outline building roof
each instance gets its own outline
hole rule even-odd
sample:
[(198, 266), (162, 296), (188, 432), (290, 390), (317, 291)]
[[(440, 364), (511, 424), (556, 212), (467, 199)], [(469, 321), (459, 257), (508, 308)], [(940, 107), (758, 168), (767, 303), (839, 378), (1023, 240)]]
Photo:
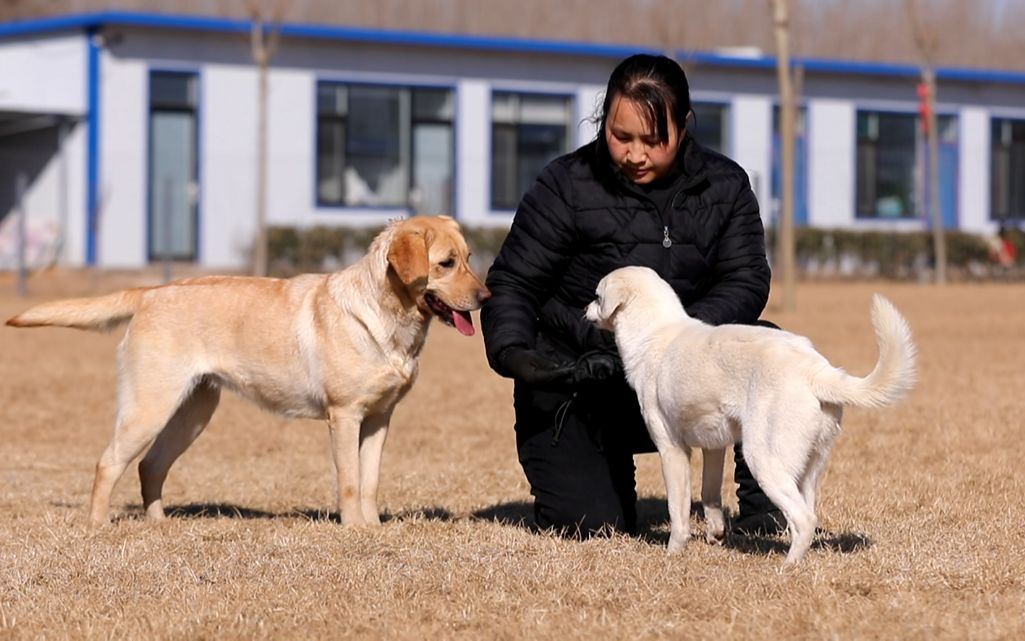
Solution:
[[(522, 0), (381, 0), (370, 2), (340, 2), (333, 0), (169, 0), (159, 4), (143, 0), (0, 0), (0, 19), (8, 34), (44, 20), (99, 18), (142, 21), (147, 15), (163, 26), (203, 25), (244, 28), (254, 8), (262, 3), (266, 16), (278, 16), (295, 34), (324, 35), (332, 33), (406, 35), (412, 42), (477, 44), (530, 50), (530, 42), (544, 50), (619, 53), (640, 49), (696, 56), (712, 53), (730, 59), (772, 59), (775, 50), (769, 3), (765, 0)], [(792, 56), (811, 61), (842, 61), (849, 64), (871, 63), (871, 69), (912, 69), (925, 60), (950, 70), (1025, 71), (1025, 44), (1015, 26), (1025, 23), (1025, 0), (860, 0), (856, 3), (839, 0), (790, 0), (792, 19)]]

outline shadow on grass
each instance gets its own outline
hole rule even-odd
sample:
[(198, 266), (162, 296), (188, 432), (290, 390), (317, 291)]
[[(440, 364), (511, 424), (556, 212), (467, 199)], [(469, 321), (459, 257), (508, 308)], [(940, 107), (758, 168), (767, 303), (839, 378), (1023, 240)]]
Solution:
[[(339, 512), (319, 509), (304, 509), (280, 511), (268, 511), (225, 503), (193, 503), (183, 505), (169, 506), (164, 510), (169, 518), (208, 518), (212, 519), (223, 518), (246, 520), (273, 519), (303, 519), (314, 522), (328, 522), (341, 523)], [(400, 511), (394, 514), (386, 513), (381, 515), (381, 522), (419, 520), (442, 521), (452, 520), (452, 515), (448, 510), (438, 507), (427, 507)], [(141, 505), (133, 505), (125, 508), (123, 513), (114, 520), (136, 520), (145, 518), (145, 513)]]
[(472, 513), (471, 518), (475, 520), (490, 521), (505, 525), (524, 528), (534, 532), (540, 531), (534, 520), (534, 510), (532, 502), (520, 501), (514, 501), (495, 505), (478, 510)]
[[(513, 501), (490, 506), (473, 512), (471, 518), (478, 520), (492, 521), (505, 525), (524, 528), (536, 532), (542, 530), (536, 525), (533, 502)], [(668, 522), (668, 513), (665, 501), (653, 498), (640, 498), (637, 503), (638, 533), (639, 538), (655, 543), (666, 543), (668, 539), (668, 529), (662, 534), (658, 533), (659, 526)]]
[[(669, 515), (665, 498), (645, 497), (637, 501), (637, 538), (650, 544), (665, 547), (669, 539)], [(534, 521), (533, 503), (524, 501), (513, 501), (492, 506), (475, 511), (472, 515), (474, 519), (491, 521), (510, 526), (523, 528), (533, 532), (541, 531)], [(776, 553), (786, 553), (790, 544), (787, 535), (745, 535), (732, 533), (727, 536), (725, 546), (744, 554), (765, 555)], [(818, 529), (812, 548), (843, 554), (855, 553), (871, 547), (872, 541), (864, 534), (852, 532), (836, 533)], [(703, 521), (703, 508), (700, 502), (692, 502), (691, 515)], [(732, 515), (728, 509), (724, 509), (728, 531), (732, 522)], [(704, 536), (700, 524), (696, 532), (692, 531), (695, 536)]]
[[(247, 520), (270, 519), (304, 519), (315, 522), (342, 523), (338, 512), (313, 509), (278, 511), (268, 511), (225, 503), (195, 503), (167, 507), (166, 512), (169, 518), (225, 518)], [(660, 498), (646, 497), (637, 501), (637, 538), (652, 545), (666, 547), (669, 539), (669, 517), (666, 501)], [(470, 518), (474, 520), (489, 521), (534, 532), (542, 531), (535, 523), (533, 503), (525, 501), (512, 501), (483, 508), (472, 513)], [(789, 548), (789, 538), (785, 535), (745, 535), (729, 533), (723, 545), (741, 553), (754, 555), (785, 554)], [(844, 554), (855, 553), (870, 547), (874, 544), (866, 535), (854, 532), (835, 532), (819, 529), (811, 548)], [(456, 518), (447, 509), (439, 507), (421, 507), (381, 515), (382, 522), (429, 521), (449, 522)], [(143, 519), (146, 515), (140, 504), (127, 507), (114, 521)], [(699, 501), (691, 504), (691, 514), (703, 522), (703, 508)], [(726, 508), (725, 515), (728, 532), (732, 521), (732, 514)], [(703, 533), (700, 524), (692, 534), (700, 539)], [(567, 538), (577, 538), (571, 532)]]
[[(726, 547), (736, 550), (742, 553), (756, 555), (766, 555), (774, 553), (784, 554), (789, 550), (790, 542), (786, 535), (776, 536), (744, 535), (730, 534), (725, 543)], [(847, 554), (856, 553), (869, 548), (873, 543), (866, 535), (854, 532), (836, 533), (821, 529), (817, 529), (812, 549), (829, 551), (834, 553)]]

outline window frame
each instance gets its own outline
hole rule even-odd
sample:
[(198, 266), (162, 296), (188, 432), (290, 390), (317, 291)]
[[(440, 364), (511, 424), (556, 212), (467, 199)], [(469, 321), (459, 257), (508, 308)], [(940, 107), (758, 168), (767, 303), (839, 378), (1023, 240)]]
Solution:
[[(573, 151), (577, 145), (574, 123), (577, 98), (572, 92), (548, 92), (521, 88), (491, 87), (488, 109), (489, 131), (489, 182), (487, 196), (488, 208), (493, 212), (514, 212), (524, 193), (520, 193), (511, 203), (497, 202), (495, 189), (497, 184), (495, 167), (496, 161), (496, 132), (499, 127), (511, 130), (514, 140), (515, 153), (512, 160), (514, 174), (512, 184), (529, 185), (537, 176), (524, 181), (519, 169), (521, 129), (524, 125), (542, 125), (557, 126), (556, 123), (523, 122), (521, 109), (523, 97), (534, 97), (548, 99), (557, 99), (563, 101), (566, 112), (566, 120), (558, 125), (564, 126), (562, 149), (543, 162), (538, 169), (538, 174), (548, 162)], [(513, 118), (509, 121), (500, 121), (495, 119), (496, 96), (508, 95), (516, 97)]]
[[(147, 264), (170, 260), (176, 262), (199, 262), (202, 243), (201, 234), (201, 209), (200, 186), (202, 157), (201, 104), (202, 79), (199, 69), (152, 67), (146, 70), (146, 255)], [(191, 138), (192, 154), (189, 170), (189, 177), (191, 185), (188, 204), (190, 221), (191, 246), (186, 252), (178, 252), (174, 249), (167, 255), (156, 248), (157, 234), (165, 232), (166, 228), (158, 229), (156, 218), (156, 200), (158, 187), (154, 175), (155, 119), (156, 114), (181, 114), (190, 117), (192, 126)], [(154, 81), (161, 76), (188, 79), (189, 95), (185, 103), (159, 101), (154, 98)]]
[[(449, 131), (448, 158), (447, 214), (454, 215), (456, 199), (457, 104), (458, 96), (455, 86), (435, 83), (395, 82), (376, 82), (364, 79), (332, 78), (317, 78), (314, 83), (314, 115), (313, 148), (314, 161), (313, 180), (313, 200), (316, 208), (330, 210), (371, 211), (402, 211), (416, 214), (417, 204), (412, 202), (416, 181), (415, 161), (416, 157), (415, 130), (419, 124), (447, 125)], [(400, 109), (400, 118), (405, 118), (405, 122), (399, 123), (400, 135), (405, 135), (405, 140), (399, 139), (400, 159), (405, 176), (403, 201), (399, 203), (347, 203), (344, 185), (344, 170), (350, 165), (349, 135), (351, 115), (347, 104), (344, 115), (330, 114), (321, 110), (320, 101), (321, 91), (324, 86), (343, 87), (347, 92), (354, 87), (389, 90), (394, 91), (400, 103), (405, 100), (406, 110)], [(342, 130), (342, 151), (338, 178), (343, 181), (343, 185), (338, 200), (324, 198), (321, 190), (322, 172), (322, 150), (320, 142), (324, 122), (339, 124)], [(450, 104), (447, 117), (419, 118), (415, 112), (414, 104), (416, 91), (434, 91), (447, 93)]]
[[(855, 108), (854, 131), (855, 146), (854, 165), (854, 207), (855, 221), (897, 223), (922, 222), (930, 215), (927, 209), (929, 196), (926, 192), (928, 188), (928, 159), (927, 139), (923, 127), (921, 114), (915, 111), (873, 107), (869, 106), (859, 106)], [(911, 146), (911, 153), (909, 214), (896, 216), (880, 215), (878, 206), (871, 213), (861, 207), (861, 174), (860, 176), (862, 142), (859, 121), (861, 114), (873, 114), (879, 116), (910, 118), (913, 129), (914, 140)], [(945, 147), (959, 148), (960, 133), (960, 120), (957, 113), (937, 113), (937, 122), (940, 138), (938, 142), (942, 156)], [(953, 132), (954, 141), (947, 140), (945, 135), (948, 131)], [(938, 206), (943, 208), (942, 196)], [(955, 202), (953, 216), (957, 215)], [(940, 181), (944, 177), (941, 170)], [(878, 171), (878, 160), (876, 166)]]
[[(1025, 179), (1025, 115), (1017, 115), (1007, 116), (995, 115), (990, 117), (989, 174), (990, 183), (989, 194), (989, 221), (999, 223), (1015, 223), (1025, 220), (1025, 188), (1021, 188), (1018, 197), (1017, 210), (1015, 210), (1014, 178), (1017, 174)], [(1010, 143), (1002, 150), (998, 148), (998, 126), (1017, 126), (1020, 130), (1020, 141), (1018, 145), (1023, 156), (1016, 174), (1014, 160), (1015, 134), (1012, 129)], [(997, 154), (1000, 150), (1008, 155), (1007, 179), (1004, 185), (1006, 189), (1002, 199), (998, 198), (997, 188), (998, 174), (998, 161)], [(998, 203), (1001, 199), (1006, 201), (1006, 211), (998, 211)], [(1025, 186), (1025, 180), (1016, 183)]]
[[(702, 146), (727, 156), (732, 157), (733, 138), (732, 134), (733, 108), (732, 102), (728, 100), (692, 98), (691, 105), (692, 116), (688, 127), (697, 142)], [(703, 122), (707, 121), (698, 116), (695, 106), (702, 110), (716, 108), (719, 112), (719, 122), (717, 127), (720, 134), (720, 138), (715, 145), (710, 144), (708, 136), (704, 135), (707, 129), (702, 130)]]
[[(915, 112), (871, 107), (856, 107), (854, 121), (854, 207), (855, 221), (888, 222), (902, 222), (920, 220), (921, 198), (917, 175), (920, 170), (919, 148), (922, 142), (920, 117)], [(896, 117), (910, 120), (914, 139), (909, 149), (900, 152), (909, 151), (911, 160), (909, 190), (907, 194), (907, 213), (895, 216), (880, 215), (878, 204), (879, 170), (879, 133), (875, 135), (876, 140), (871, 146), (875, 156), (873, 161), (874, 177), (872, 188), (873, 199), (865, 199), (872, 203), (871, 211), (862, 205), (862, 168), (863, 138), (861, 132), (860, 120), (863, 114), (871, 116)]]

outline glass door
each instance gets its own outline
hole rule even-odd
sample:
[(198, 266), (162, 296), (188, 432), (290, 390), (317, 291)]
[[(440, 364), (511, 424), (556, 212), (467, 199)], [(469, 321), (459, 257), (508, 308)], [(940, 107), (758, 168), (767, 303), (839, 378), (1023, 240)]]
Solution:
[(195, 93), (196, 74), (166, 72), (152, 72), (150, 80), (149, 214), (148, 253), (150, 261), (164, 260), (193, 261), (197, 256), (198, 199), (197, 122)]

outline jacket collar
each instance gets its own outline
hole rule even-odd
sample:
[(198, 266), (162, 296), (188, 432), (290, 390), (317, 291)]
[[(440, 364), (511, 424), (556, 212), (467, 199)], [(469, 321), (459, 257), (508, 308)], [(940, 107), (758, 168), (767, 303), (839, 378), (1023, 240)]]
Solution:
[(705, 149), (688, 133), (678, 154), (678, 163), (680, 167), (682, 176), (681, 189), (689, 190), (705, 182), (707, 178), (705, 167)]

